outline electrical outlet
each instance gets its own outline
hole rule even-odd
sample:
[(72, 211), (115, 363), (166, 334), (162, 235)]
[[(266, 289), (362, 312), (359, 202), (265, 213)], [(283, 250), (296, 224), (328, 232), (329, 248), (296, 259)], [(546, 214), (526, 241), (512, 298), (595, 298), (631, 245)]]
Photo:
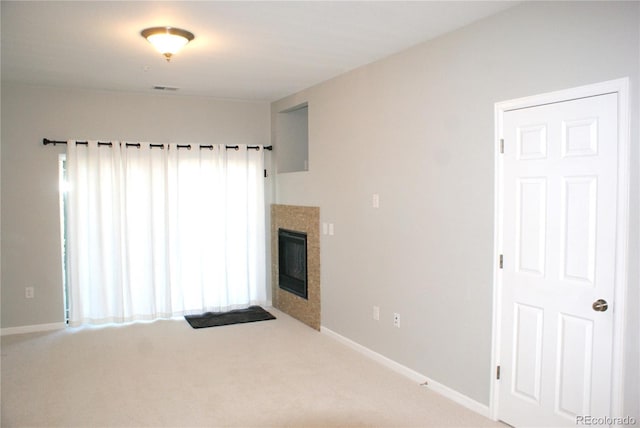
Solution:
[(32, 287), (26, 287), (25, 290), (25, 298), (30, 299), (34, 298), (34, 287), (30, 286)]
[(379, 306), (373, 306), (373, 319), (377, 321), (380, 319), (380, 310)]
[(394, 313), (394, 315), (393, 322), (395, 327), (400, 328), (400, 314), (396, 313)]

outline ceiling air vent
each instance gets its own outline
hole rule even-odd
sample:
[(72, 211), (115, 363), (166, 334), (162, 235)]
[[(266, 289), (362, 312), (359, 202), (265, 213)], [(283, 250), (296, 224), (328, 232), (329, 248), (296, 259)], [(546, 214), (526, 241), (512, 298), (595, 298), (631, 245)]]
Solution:
[(161, 86), (157, 85), (152, 87), (152, 89), (162, 91), (176, 91), (180, 88), (175, 87), (165, 86)]

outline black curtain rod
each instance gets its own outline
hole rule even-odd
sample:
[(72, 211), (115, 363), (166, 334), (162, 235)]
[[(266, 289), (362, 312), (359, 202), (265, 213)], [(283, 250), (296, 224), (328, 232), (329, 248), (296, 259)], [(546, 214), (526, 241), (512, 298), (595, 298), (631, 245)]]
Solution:
[[(62, 141), (50, 140), (46, 138), (43, 138), (43, 145), (48, 145), (67, 144), (67, 141)], [(135, 147), (140, 148), (140, 143), (125, 143), (126, 147)], [(211, 150), (215, 149), (213, 145), (199, 145), (199, 148), (202, 149), (206, 148)], [(225, 145), (226, 149), (232, 149), (239, 150), (239, 145)], [(112, 142), (98, 142), (97, 145), (100, 146), (112, 146)], [(150, 148), (164, 148), (164, 144), (150, 144)], [(177, 147), (178, 149), (182, 148), (191, 149), (191, 145), (182, 145), (178, 144)], [(88, 145), (88, 141), (76, 141), (76, 145)], [(260, 150), (260, 146), (253, 146), (249, 145), (251, 146), (247, 146), (248, 149)], [(268, 150), (270, 151), (274, 148), (271, 146), (263, 146), (264, 150)]]

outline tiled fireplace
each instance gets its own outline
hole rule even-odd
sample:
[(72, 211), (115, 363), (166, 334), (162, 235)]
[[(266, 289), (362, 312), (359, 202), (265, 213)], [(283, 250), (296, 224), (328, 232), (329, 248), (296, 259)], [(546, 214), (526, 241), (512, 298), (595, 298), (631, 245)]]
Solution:
[[(320, 300), (320, 257), (319, 234), (319, 207), (311, 207), (273, 204), (271, 208), (272, 278), (272, 298), (274, 307), (288, 314), (315, 329), (320, 330), (321, 323)], [(291, 271), (291, 275), (280, 275), (279, 261), (282, 257), (300, 267)], [(289, 241), (284, 249), (279, 247), (279, 236), (286, 238), (290, 236), (298, 236), (297, 241)], [(300, 285), (291, 285), (290, 281), (281, 288), (280, 279), (284, 280), (288, 276), (293, 277), (294, 282), (299, 279)], [(306, 254), (306, 262), (303, 270), (300, 258)], [(298, 292), (302, 287), (303, 280), (305, 280), (305, 292)], [(304, 237), (305, 246), (303, 251), (302, 237)]]

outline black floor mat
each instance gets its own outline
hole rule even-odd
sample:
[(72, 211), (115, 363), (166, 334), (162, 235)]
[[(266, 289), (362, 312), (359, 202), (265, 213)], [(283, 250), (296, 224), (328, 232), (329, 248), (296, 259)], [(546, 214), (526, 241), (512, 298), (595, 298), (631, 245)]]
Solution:
[(209, 312), (199, 315), (185, 315), (185, 318), (190, 325), (195, 329), (200, 328), (213, 327), (233, 324), (253, 322), (276, 319), (277, 318), (259, 306), (251, 306), (245, 309), (239, 309), (226, 312)]

